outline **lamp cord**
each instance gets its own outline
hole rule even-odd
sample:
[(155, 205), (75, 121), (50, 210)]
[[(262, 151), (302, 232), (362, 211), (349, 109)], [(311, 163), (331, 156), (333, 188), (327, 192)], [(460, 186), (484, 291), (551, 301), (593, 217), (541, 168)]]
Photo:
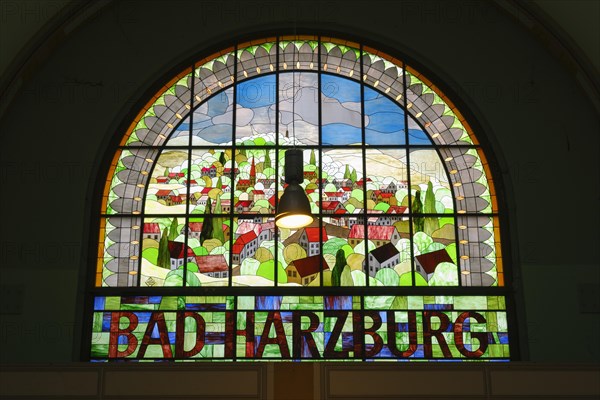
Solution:
[[(296, 95), (295, 90), (295, 70), (298, 65), (294, 63), (293, 68), (293, 73), (292, 77), (293, 79), (292, 110), (292, 120), (293, 142), (293, 148), (297, 147), (296, 146), (295, 135), (295, 99)], [(295, 1), (294, 4), (294, 41), (297, 40), (297, 5)], [(295, 48), (297, 44), (293, 43), (293, 47)], [(299, 49), (298, 51), (298, 64), (299, 62)]]

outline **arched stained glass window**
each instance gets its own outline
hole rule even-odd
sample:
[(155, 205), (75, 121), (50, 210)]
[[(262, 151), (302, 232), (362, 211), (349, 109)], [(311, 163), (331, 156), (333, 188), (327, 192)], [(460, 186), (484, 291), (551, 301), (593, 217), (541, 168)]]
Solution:
[[(468, 360), (510, 360), (507, 309), (508, 292), (505, 288), (496, 197), (488, 162), (467, 121), (438, 88), (405, 62), (359, 44), (321, 36), (272, 37), (237, 45), (195, 63), (165, 85), (130, 124), (114, 156), (105, 188), (100, 219), (95, 286), (91, 289), (89, 355), (90, 360), (241, 360), (245, 359)], [(290, 147), (303, 150), (303, 182), (315, 219), (310, 226), (296, 230), (276, 228), (274, 217), (283, 188), (284, 154)]]

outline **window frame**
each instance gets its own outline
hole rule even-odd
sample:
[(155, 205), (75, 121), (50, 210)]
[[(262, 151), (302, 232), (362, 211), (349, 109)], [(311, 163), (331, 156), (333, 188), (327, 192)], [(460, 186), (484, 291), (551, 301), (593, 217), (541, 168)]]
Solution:
[[(497, 212), (493, 213), (499, 225), (496, 229), (499, 233), (502, 249), (504, 281), (504, 286), (490, 287), (467, 287), (463, 286), (451, 287), (418, 287), (414, 286), (388, 287), (368, 287), (368, 295), (383, 295), (395, 291), (400, 291), (402, 295), (435, 295), (439, 294), (454, 295), (500, 295), (506, 297), (506, 311), (509, 325), (508, 330), (510, 341), (511, 353), (510, 360), (519, 360), (519, 345), (517, 335), (516, 313), (512, 285), (512, 269), (510, 253), (510, 242), (507, 238), (507, 215), (505, 211), (505, 200), (501, 193), (502, 182), (499, 178), (499, 170), (490, 145), (487, 141), (483, 130), (473, 115), (468, 114), (468, 107), (460, 106), (460, 113), (467, 116), (471, 131), (477, 131), (477, 146), (485, 156), (488, 162), (487, 166), (492, 182), (489, 187), (495, 187)], [(206, 288), (200, 287), (172, 287), (148, 288), (156, 295), (166, 296), (205, 293), (220, 295), (225, 294), (234, 296), (245, 295), (249, 296), (262, 295), (266, 292), (270, 295), (296, 295), (313, 291), (321, 295), (365, 295), (365, 287), (340, 287), (322, 286), (314, 288), (298, 287), (238, 287), (230, 285), (231, 286)], [(138, 109), (145, 110), (156, 96), (156, 87), (167, 87), (172, 82), (191, 70), (192, 74), (199, 63), (193, 62), (198, 58), (194, 56), (190, 60), (175, 67), (164, 75), (168, 78), (159, 81), (169, 83), (156, 85), (153, 89), (146, 92), (153, 94), (140, 96), (145, 105), (139, 108), (136, 106), (132, 107), (137, 117), (125, 117), (120, 126), (124, 129), (117, 129), (112, 142), (108, 147), (107, 155), (100, 170), (100, 175), (104, 178), (115, 156), (117, 149), (125, 148), (122, 132), (144, 112), (138, 113)], [(93, 276), (87, 280), (86, 286), (81, 353), (81, 359), (89, 360), (92, 333), (90, 330), (94, 296), (101, 295), (121, 295), (132, 294), (144, 289), (140, 286), (120, 287), (99, 287), (94, 284)], [(92, 218), (92, 238), (90, 248), (90, 255), (98, 252), (96, 246), (99, 242), (99, 223), (105, 214), (93, 212), (97, 215)], [(409, 69), (408, 64), (415, 66), (424, 73), (420, 76), (434, 77), (436, 75), (404, 54), (402, 54), (402, 66)], [(365, 48), (371, 49), (375, 48), (384, 49), (387, 54), (394, 54), (398, 51), (379, 45), (367, 46), (368, 41), (361, 38), (358, 42), (350, 42), (360, 46), (361, 51)], [(432, 86), (443, 89), (443, 94), (452, 93), (451, 89), (447, 87), (438, 79), (434, 85), (429, 82)], [(238, 47), (244, 40), (237, 40), (235, 46), (223, 46), (224, 50), (219, 53), (230, 51), (237, 53)], [(106, 180), (101, 178), (97, 184), (96, 193), (105, 193)], [(364, 81), (358, 80), (361, 89), (362, 117), (364, 121)], [(460, 96), (452, 96), (452, 102), (445, 96), (444, 101), (450, 104), (461, 104)], [(85, 267), (95, 275), (97, 267), (96, 260), (90, 256), (90, 263), (94, 267)], [(101, 194), (93, 200), (93, 210), (100, 210), (100, 202)], [(407, 95), (403, 96), (405, 116), (405, 121), (409, 118), (406, 110), (407, 102)], [(416, 265), (413, 254), (411, 261), (413, 265), (412, 272), (416, 274)], [(406, 147), (409, 154), (411, 146), (408, 142), (398, 147)], [(165, 149), (169, 149), (163, 144), (158, 150), (158, 155)], [(237, 216), (233, 207), (231, 207), (232, 219)], [(235, 142), (235, 119), (233, 125), (233, 138)], [(318, 146), (320, 160), (321, 152), (324, 147)], [(320, 210), (319, 218), (327, 215)], [(321, 76), (321, 71), (319, 67), (315, 72)], [(327, 37), (318, 35), (318, 41)], [(263, 39), (275, 39), (279, 40), (280, 36)], [(203, 51), (202, 54), (211, 54), (211, 51)], [(213, 57), (214, 54), (202, 59), (205, 60)], [(230, 87), (236, 87), (237, 79)], [(192, 107), (191, 114), (196, 109), (197, 105)], [(142, 220), (146, 215), (142, 212), (140, 216)], [(456, 206), (453, 216), (457, 217)], [(368, 272), (365, 268), (363, 272), (368, 276)], [(187, 69), (180, 66), (188, 64)], [(426, 129), (421, 125), (422, 130), (427, 133)], [(177, 70), (180, 74), (171, 74)], [(363, 139), (365, 126), (363, 121)], [(227, 274), (231, 283), (231, 274)], [(145, 103), (144, 99), (152, 99)], [(433, 146), (437, 151), (439, 147)], [(409, 175), (409, 188), (410, 186), (410, 173)], [(363, 215), (368, 218), (368, 213)], [(347, 37), (348, 35), (336, 35)], [(277, 130), (280, 124), (276, 124)], [(323, 126), (319, 123), (319, 129)], [(408, 129), (408, 123), (404, 126)], [(273, 73), (278, 74), (280, 70)]]

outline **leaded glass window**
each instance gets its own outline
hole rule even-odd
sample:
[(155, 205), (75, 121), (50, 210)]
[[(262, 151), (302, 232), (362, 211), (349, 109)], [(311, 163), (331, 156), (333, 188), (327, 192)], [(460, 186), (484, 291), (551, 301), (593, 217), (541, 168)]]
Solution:
[[(133, 120), (112, 160), (102, 203), (95, 282), (90, 309), (92, 323), (88, 357), (93, 360), (241, 360), (245, 359), (468, 360), (509, 361), (507, 300), (500, 242), (498, 209), (491, 172), (482, 149), (467, 121), (438, 88), (405, 62), (368, 47), (331, 37), (275, 37), (238, 45), (197, 62), (166, 84)], [(304, 152), (303, 183), (316, 221), (299, 230), (279, 229), (273, 222), (282, 191), (285, 150), (298, 147)]]

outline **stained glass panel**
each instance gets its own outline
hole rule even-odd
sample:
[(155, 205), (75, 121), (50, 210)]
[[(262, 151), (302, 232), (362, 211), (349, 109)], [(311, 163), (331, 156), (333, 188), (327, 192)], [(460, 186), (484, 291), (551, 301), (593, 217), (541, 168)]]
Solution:
[[(464, 116), (433, 83), (402, 61), (371, 48), (338, 39), (300, 36), (271, 38), (238, 45), (201, 60), (168, 82), (134, 119), (111, 162), (102, 201), (97, 253), (90, 359), (166, 360), (456, 360), (509, 360), (505, 280), (496, 194), (488, 161)], [(315, 221), (300, 229), (276, 228), (274, 216), (285, 185), (285, 151), (294, 147), (303, 150), (303, 183)], [(128, 296), (113, 295), (106, 287), (128, 287)], [(486, 296), (473, 296), (473, 287), (486, 287)], [(172, 295), (178, 291), (197, 295)]]
[(361, 92), (359, 83), (351, 80), (328, 74), (322, 74), (321, 79), (322, 125), (322, 145), (360, 145), (362, 142)]
[(192, 358), (214, 360), (222, 359), (275, 360), (384, 360), (411, 361), (444, 359), (458, 361), (482, 360), (505, 361), (510, 357), (504, 297), (499, 296), (221, 296), (112, 296), (94, 298), (91, 358), (96, 361), (111, 359), (168, 359), (183, 361)]
[(246, 80), (237, 85), (236, 90), (237, 101), (236, 108), (236, 143), (241, 146), (266, 145), (274, 145), (274, 140), (276, 117), (276, 111), (275, 107), (276, 99), (276, 75), (270, 74), (252, 79)]

